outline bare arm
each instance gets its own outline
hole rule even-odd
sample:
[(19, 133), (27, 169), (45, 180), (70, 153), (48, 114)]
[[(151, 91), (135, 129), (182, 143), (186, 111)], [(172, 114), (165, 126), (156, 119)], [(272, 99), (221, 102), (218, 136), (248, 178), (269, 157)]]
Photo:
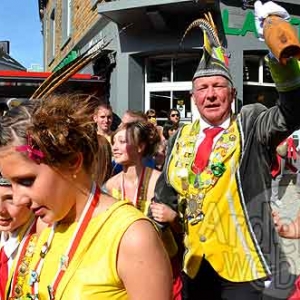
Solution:
[(172, 275), (171, 268), (168, 256), (158, 235), (149, 221), (143, 220), (139, 220), (130, 226), (124, 235), (121, 241), (119, 250), (117, 266), (118, 273), (124, 284), (130, 300), (154, 300), (172, 300)]

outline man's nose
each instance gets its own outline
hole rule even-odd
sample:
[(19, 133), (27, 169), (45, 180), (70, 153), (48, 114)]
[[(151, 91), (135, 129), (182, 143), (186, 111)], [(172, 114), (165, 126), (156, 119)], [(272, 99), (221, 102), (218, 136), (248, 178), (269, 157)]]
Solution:
[(213, 86), (209, 86), (207, 89), (207, 95), (206, 93), (207, 98), (211, 99), (215, 99), (215, 90)]

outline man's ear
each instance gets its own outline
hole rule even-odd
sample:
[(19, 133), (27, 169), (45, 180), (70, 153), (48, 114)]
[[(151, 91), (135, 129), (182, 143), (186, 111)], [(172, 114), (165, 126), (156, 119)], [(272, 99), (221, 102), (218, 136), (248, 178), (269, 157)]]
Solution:
[(93, 120), (96, 124), (97, 122), (97, 118), (98, 120), (96, 112), (93, 116)]
[(237, 98), (237, 89), (233, 87), (232, 88), (232, 92), (231, 90), (232, 96), (232, 101), (230, 102), (234, 102)]
[(192, 102), (193, 100), (194, 104), (197, 104), (195, 102), (195, 98), (193, 93), (191, 91), (190, 98)]

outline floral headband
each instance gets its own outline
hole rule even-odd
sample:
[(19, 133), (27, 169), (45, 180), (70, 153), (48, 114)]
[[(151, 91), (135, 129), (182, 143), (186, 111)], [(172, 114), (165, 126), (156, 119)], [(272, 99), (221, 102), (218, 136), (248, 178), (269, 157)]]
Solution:
[(41, 163), (41, 161), (45, 156), (43, 152), (37, 149), (34, 149), (33, 145), (32, 144), (32, 138), (30, 134), (28, 134), (27, 137), (27, 144), (25, 145), (16, 146), (15, 149), (16, 151), (21, 152), (25, 152), (28, 156), (30, 159), (39, 164)]

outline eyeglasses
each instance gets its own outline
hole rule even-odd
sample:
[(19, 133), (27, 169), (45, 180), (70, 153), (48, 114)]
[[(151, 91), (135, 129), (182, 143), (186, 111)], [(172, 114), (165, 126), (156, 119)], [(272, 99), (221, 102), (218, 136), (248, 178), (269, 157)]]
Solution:
[(169, 116), (174, 117), (176, 116), (179, 117), (179, 114), (175, 113), (177, 114), (172, 114)]
[(152, 115), (150, 116), (149, 114), (148, 119), (155, 118), (156, 118), (156, 115)]

